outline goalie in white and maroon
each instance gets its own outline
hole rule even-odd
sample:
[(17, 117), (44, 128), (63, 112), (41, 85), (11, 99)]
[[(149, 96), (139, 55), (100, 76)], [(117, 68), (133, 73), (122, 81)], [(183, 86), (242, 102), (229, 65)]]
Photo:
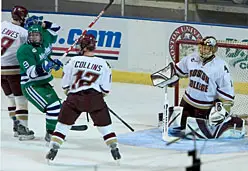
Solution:
[(154, 85), (162, 88), (166, 86), (173, 86), (181, 78), (189, 77), (189, 81), (188, 86), (182, 98), (179, 106), (170, 107), (169, 110), (168, 123), (169, 133), (176, 135), (188, 135), (187, 138), (194, 138), (191, 136), (195, 135), (197, 139), (235, 138), (242, 138), (246, 135), (245, 124), (245, 120), (241, 119), (242, 118), (232, 116), (231, 109), (234, 104), (234, 89), (232, 80), (227, 63), (219, 57), (214, 55), (218, 51), (217, 40), (212, 36), (207, 36), (198, 42), (198, 51), (184, 57), (176, 64), (170, 63), (166, 68), (150, 75)]
[(94, 52), (96, 44), (95, 36), (91, 35), (85, 35), (83, 38), (79, 39), (80, 49), (80, 56), (76, 56), (71, 59), (64, 67), (63, 72), (62, 85), (63, 89), (67, 90), (68, 95), (66, 99), (63, 103), (62, 108), (59, 115), (57, 125), (50, 142), (51, 148), (49, 152), (46, 157), (47, 159), (52, 160), (54, 159), (67, 134), (71, 127), (75, 122), (82, 112), (88, 112), (93, 120), (94, 124), (102, 135), (105, 142), (110, 148), (114, 160), (118, 160), (121, 158), (118, 147), (117, 138), (115, 133), (112, 128), (111, 118), (109, 113), (107, 104), (105, 103), (104, 98), (110, 91), (112, 79), (111, 78), (111, 69), (108, 63), (104, 59), (100, 58), (94, 56)]

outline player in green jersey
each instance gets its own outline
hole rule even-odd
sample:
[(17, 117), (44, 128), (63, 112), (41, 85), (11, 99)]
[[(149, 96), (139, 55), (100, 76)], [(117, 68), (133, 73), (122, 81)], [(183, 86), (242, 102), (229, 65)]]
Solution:
[[(53, 78), (51, 74), (51, 69), (59, 70), (62, 64), (58, 59), (52, 60), (50, 56), (52, 52), (52, 44), (56, 42), (57, 36), (57, 31), (61, 28), (53, 23), (46, 21), (40, 22), (39, 20), (38, 24), (30, 24), (28, 30), (28, 41), (19, 48), (17, 52), (17, 57), (20, 65), (21, 79), (21, 85), (22, 91), (24, 95), (28, 100), (30, 102), (40, 110), (41, 112), (46, 113), (46, 133), (45, 140), (49, 142), (52, 134), (55, 128), (61, 105), (61, 102), (54, 89), (49, 83)], [(23, 133), (24, 135), (28, 133), (24, 128)]]

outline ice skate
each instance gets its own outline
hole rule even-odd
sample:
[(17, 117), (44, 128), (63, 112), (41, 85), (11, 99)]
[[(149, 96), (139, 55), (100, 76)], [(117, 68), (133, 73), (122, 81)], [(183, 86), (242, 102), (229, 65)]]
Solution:
[(113, 148), (115, 149), (111, 149), (111, 153), (114, 159), (115, 160), (117, 160), (121, 159), (121, 154), (120, 156), (119, 149), (117, 148)]
[(34, 136), (34, 132), (31, 130), (30, 130), (26, 127), (20, 124), (17, 126), (17, 128), (18, 136), (20, 141), (27, 140), (31, 140), (35, 138)]
[(51, 140), (52, 135), (52, 131), (48, 130), (47, 130), (44, 140), (45, 138), (45, 141), (50, 142)]
[(14, 120), (13, 123), (13, 129), (14, 137), (18, 137), (18, 127), (19, 121), (18, 120)]
[(49, 160), (54, 160), (55, 156), (56, 157), (59, 147), (58, 145), (53, 144), (53, 146), (48, 153), (47, 152), (46, 158), (49, 162)]
[(110, 145), (111, 151), (112, 157), (113, 155), (114, 160), (118, 160), (121, 159), (121, 155), (120, 155), (118, 147), (117, 149), (117, 144), (115, 143), (114, 143)]

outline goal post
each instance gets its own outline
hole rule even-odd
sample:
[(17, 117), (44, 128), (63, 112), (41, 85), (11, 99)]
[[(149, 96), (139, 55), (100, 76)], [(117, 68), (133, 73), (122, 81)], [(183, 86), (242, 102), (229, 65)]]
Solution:
[[(216, 56), (221, 58), (226, 61), (229, 66), (231, 76), (233, 80), (235, 93), (234, 105), (232, 108), (232, 114), (244, 117), (248, 117), (248, 107), (246, 107), (248, 103), (248, 42), (230, 41), (222, 40), (218, 40), (217, 43), (218, 47), (218, 51), (216, 52)], [(175, 55), (176, 56), (172, 57), (175, 63), (179, 62), (182, 57), (186, 56), (194, 52), (198, 51), (197, 41), (193, 40), (177, 40), (175, 48)], [(188, 79), (182, 79), (175, 85), (174, 96), (174, 105), (177, 106), (181, 99), (188, 84)]]

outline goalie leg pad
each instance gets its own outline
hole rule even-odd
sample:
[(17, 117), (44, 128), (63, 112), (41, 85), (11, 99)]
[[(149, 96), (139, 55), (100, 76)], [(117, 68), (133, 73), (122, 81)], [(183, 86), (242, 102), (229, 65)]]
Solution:
[(215, 126), (210, 126), (208, 120), (204, 119), (188, 117), (187, 119), (186, 130), (185, 132), (186, 138), (191, 139), (223, 139), (227, 138), (238, 139), (243, 138), (246, 132), (245, 129), (245, 123), (243, 119), (231, 117), (226, 118), (226, 120), (219, 125)]
[(169, 134), (173, 136), (180, 136), (181, 134), (181, 120), (183, 109), (183, 107), (179, 106), (173, 106), (175, 107), (170, 107), (169, 110), (169, 115), (168, 130)]
[(168, 126), (171, 128), (176, 127), (180, 127), (181, 125), (181, 120), (183, 109), (183, 107), (179, 106), (173, 106), (175, 107), (170, 107), (169, 110), (169, 122)]
[(220, 136), (217, 138), (232, 138), (237, 139), (244, 138), (245, 134), (246, 135), (245, 120), (238, 117), (228, 117), (230, 118), (226, 119), (228, 121), (225, 121), (221, 129), (220, 130)]

